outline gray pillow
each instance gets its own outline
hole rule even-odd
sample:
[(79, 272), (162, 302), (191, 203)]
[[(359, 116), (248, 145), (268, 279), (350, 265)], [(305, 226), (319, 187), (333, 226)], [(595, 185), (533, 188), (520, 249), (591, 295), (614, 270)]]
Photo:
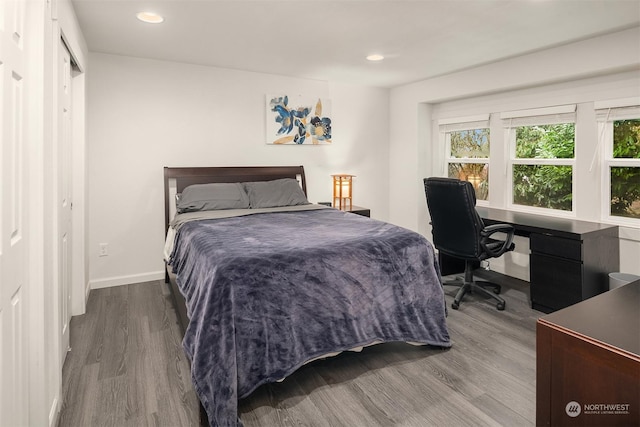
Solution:
[(285, 178), (270, 181), (248, 182), (243, 183), (244, 187), (249, 198), (251, 208), (262, 208), (286, 206), (305, 205), (309, 203), (305, 195), (297, 181), (291, 178)]
[(249, 199), (243, 187), (240, 183), (212, 183), (208, 184), (197, 184), (188, 186), (183, 190), (177, 203), (177, 213), (198, 211), (232, 209), (244, 209), (249, 208)]

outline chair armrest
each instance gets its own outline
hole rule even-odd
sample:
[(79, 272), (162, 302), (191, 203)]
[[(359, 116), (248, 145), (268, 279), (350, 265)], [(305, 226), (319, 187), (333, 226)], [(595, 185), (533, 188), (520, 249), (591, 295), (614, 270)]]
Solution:
[(497, 232), (503, 232), (509, 234), (509, 233), (513, 234), (514, 232), (514, 227), (508, 224), (492, 224), (494, 225), (485, 226), (483, 230), (481, 231), (481, 235), (486, 235), (487, 237)]
[[(513, 244), (514, 230), (513, 226), (506, 224), (495, 224), (484, 227), (480, 234), (481, 239), (480, 244), (483, 250), (491, 257), (498, 257), (508, 251), (513, 250), (514, 246)], [(489, 237), (498, 232), (505, 233), (507, 236), (500, 246), (496, 247), (492, 244), (493, 248), (488, 245), (488, 243), (495, 243), (501, 241), (492, 239)]]

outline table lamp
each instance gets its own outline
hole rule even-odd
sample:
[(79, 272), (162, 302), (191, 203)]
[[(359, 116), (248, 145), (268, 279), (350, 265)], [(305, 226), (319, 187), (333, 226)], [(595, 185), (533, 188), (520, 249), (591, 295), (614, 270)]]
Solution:
[(344, 174), (334, 174), (333, 176), (333, 206), (342, 209), (352, 209), (352, 178), (356, 175)]

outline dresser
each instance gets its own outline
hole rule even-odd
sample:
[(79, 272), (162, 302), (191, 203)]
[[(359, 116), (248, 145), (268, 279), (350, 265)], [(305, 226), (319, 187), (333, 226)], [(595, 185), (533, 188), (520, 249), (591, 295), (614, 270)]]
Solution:
[(612, 290), (540, 318), (537, 322), (536, 345), (536, 424), (542, 426), (640, 426), (640, 280)]

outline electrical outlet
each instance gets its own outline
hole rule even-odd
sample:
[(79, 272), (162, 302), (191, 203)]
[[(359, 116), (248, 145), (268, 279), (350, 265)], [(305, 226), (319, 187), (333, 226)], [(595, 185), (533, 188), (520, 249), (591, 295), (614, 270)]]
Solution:
[(108, 256), (108, 244), (106, 243), (100, 243), (99, 246), (99, 252), (98, 256), (102, 257), (107, 256)]

